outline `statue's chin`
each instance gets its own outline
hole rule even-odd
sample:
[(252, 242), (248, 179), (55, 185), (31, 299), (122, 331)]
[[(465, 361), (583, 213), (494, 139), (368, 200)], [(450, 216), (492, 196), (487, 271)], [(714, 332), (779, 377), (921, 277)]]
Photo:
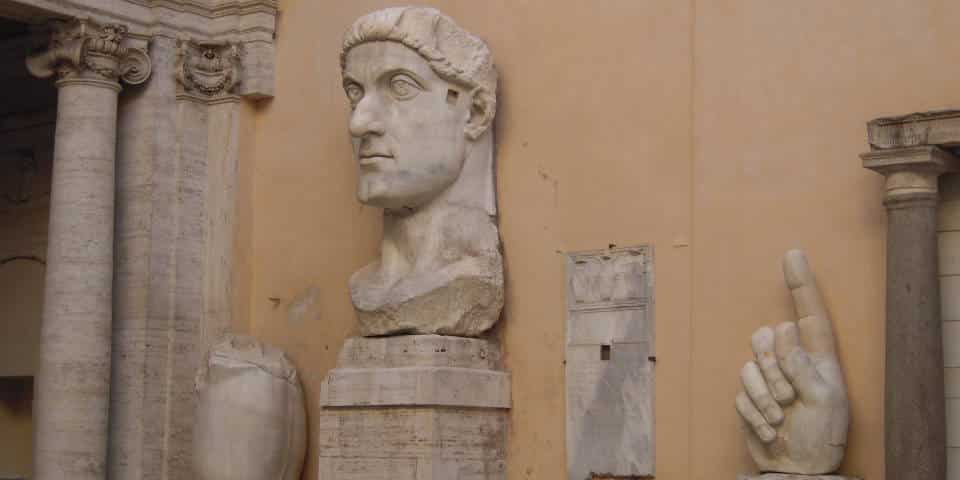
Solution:
[(360, 203), (371, 206), (382, 208), (387, 210), (408, 211), (416, 209), (424, 203), (424, 199), (416, 195), (403, 195), (398, 193), (396, 188), (388, 188), (389, 184), (381, 179), (374, 178), (372, 179), (361, 179), (357, 193), (357, 198)]
[(417, 178), (415, 174), (398, 174), (391, 172), (370, 172), (361, 176), (358, 183), (357, 198), (360, 203), (398, 212), (408, 212), (420, 209), (431, 203), (445, 192), (455, 185), (457, 178), (449, 175), (439, 175), (431, 177), (424, 175), (419, 176), (428, 178)]
[(417, 210), (419, 205), (414, 202), (410, 202), (394, 198), (373, 196), (371, 197), (363, 197), (358, 194), (358, 198), (361, 204), (373, 207), (380, 208), (388, 212), (395, 213), (410, 213)]
[(371, 206), (383, 208), (388, 208), (391, 203), (387, 194), (387, 189), (384, 181), (380, 181), (372, 175), (367, 175), (360, 178), (357, 191), (357, 198), (360, 203)]
[(387, 210), (410, 210), (416, 207), (410, 202), (405, 202), (404, 199), (386, 195), (381, 195), (373, 194), (362, 190), (358, 192), (357, 197), (360, 203), (370, 206), (380, 208)]

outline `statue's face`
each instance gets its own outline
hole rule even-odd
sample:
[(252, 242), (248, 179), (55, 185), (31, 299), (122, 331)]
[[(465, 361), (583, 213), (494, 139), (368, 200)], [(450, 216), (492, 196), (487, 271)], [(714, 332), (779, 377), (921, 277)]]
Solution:
[(415, 208), (424, 205), (453, 183), (459, 176), (467, 151), (466, 125), (470, 118), (470, 98), (465, 90), (439, 77), (416, 51), (396, 42), (380, 41), (364, 43), (354, 47), (347, 53), (344, 71), (344, 89), (353, 109), (349, 124), (356, 158), (359, 164), (358, 199), (363, 203), (391, 209)]

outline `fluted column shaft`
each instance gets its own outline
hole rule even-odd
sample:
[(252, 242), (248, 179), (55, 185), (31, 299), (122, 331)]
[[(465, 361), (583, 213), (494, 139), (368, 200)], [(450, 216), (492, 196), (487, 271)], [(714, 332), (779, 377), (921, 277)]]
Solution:
[(73, 22), (54, 24), (49, 50), (28, 59), (28, 68), (39, 77), (57, 76), (58, 98), (42, 330), (40, 369), (36, 384), (34, 450), (34, 478), (38, 480), (105, 480), (108, 438), (112, 304), (114, 207), (117, 106), (120, 78), (132, 72), (134, 79), (145, 80), (150, 67), (136, 64), (147, 56), (120, 45), (126, 29), (119, 25), (98, 25), (86, 19)]
[(957, 169), (957, 159), (937, 146), (919, 146), (871, 152), (863, 155), (864, 166), (886, 176), (884, 203), (887, 209), (887, 264), (884, 422), (885, 428), (885, 476), (891, 479), (942, 480), (946, 477), (946, 427), (944, 392), (942, 331), (940, 313), (937, 248), (937, 181), (939, 174)]

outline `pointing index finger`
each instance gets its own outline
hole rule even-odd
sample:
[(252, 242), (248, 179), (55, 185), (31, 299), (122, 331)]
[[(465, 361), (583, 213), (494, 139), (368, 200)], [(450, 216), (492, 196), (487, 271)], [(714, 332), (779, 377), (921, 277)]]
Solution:
[(804, 253), (800, 250), (791, 250), (786, 253), (783, 263), (784, 277), (793, 297), (798, 319), (798, 325), (802, 344), (809, 353), (816, 355), (836, 355), (835, 342), (831, 321), (827, 313), (815, 280)]

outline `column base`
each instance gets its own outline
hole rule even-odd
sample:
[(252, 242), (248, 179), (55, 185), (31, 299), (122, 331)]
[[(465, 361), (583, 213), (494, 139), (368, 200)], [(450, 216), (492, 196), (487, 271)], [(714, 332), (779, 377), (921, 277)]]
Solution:
[(505, 480), (508, 415), (510, 404), (510, 376), (501, 367), (499, 346), (487, 340), (433, 335), (413, 335), (393, 337), (347, 339), (339, 357), (337, 367), (329, 373), (321, 386), (318, 427), (319, 480)]

